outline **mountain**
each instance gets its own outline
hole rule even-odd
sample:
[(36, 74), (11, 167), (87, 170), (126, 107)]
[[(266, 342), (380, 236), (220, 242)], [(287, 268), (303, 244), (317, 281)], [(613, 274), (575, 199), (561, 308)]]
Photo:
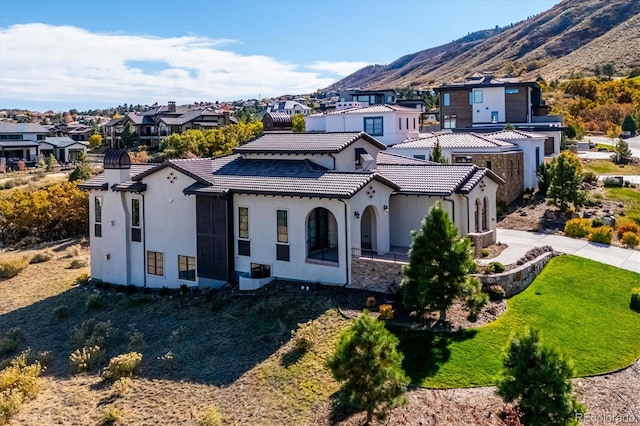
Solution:
[(372, 89), (405, 87), (424, 88), (459, 80), (478, 71), (492, 71), (497, 75), (518, 76), (524, 79), (534, 79), (540, 76), (546, 79), (564, 78), (572, 74), (592, 74), (595, 66), (612, 62), (618, 72), (625, 74), (635, 67), (640, 67), (640, 0), (564, 0), (549, 10), (529, 19), (508, 27), (479, 31), (449, 43), (403, 56), (388, 65), (372, 65), (359, 70), (327, 88), (337, 90), (350, 87), (356, 87)]

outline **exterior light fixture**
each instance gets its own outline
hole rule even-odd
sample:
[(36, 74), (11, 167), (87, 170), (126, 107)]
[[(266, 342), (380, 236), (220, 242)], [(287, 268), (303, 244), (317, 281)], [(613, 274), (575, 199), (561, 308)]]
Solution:
[(359, 219), (360, 217), (360, 215), (359, 211), (355, 210), (357, 211), (354, 211), (354, 215), (356, 219)]
[(384, 212), (387, 213), (388, 213), (389, 209), (388, 205), (384, 205), (383, 208)]

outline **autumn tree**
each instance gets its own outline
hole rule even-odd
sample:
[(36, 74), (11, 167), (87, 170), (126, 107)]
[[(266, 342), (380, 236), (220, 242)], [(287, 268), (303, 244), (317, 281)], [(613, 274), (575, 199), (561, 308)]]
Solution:
[(446, 322), (446, 311), (456, 299), (470, 297), (474, 294), (474, 283), (470, 282), (470, 273), (474, 265), (474, 261), (471, 254), (469, 240), (460, 236), (457, 229), (446, 213), (440, 206), (436, 205), (422, 222), (421, 228), (412, 232), (413, 239), (409, 251), (409, 264), (403, 268), (402, 291), (403, 303), (406, 308), (422, 312), (426, 309), (440, 312), (439, 322)]
[(517, 335), (512, 337), (503, 360), (504, 369), (498, 383), (498, 393), (506, 403), (515, 402), (523, 424), (535, 426), (560, 425), (577, 424), (577, 413), (584, 413), (584, 408), (572, 394), (572, 387), (570, 379), (575, 373), (572, 362), (552, 348), (544, 346), (538, 332), (527, 327), (522, 335)]
[(102, 135), (98, 133), (94, 133), (94, 134), (90, 136), (88, 140), (90, 148), (97, 148), (101, 147), (103, 143), (103, 139)]
[(548, 192), (549, 197), (553, 199), (553, 201), (563, 212), (567, 211), (570, 202), (575, 206), (582, 206), (586, 200), (585, 193), (581, 188), (582, 178), (582, 166), (580, 161), (576, 154), (570, 151), (563, 151), (553, 162), (553, 176), (551, 180)]
[(291, 117), (292, 124), (292, 128), (293, 132), (304, 132), (306, 127), (305, 119), (303, 115), (301, 114), (296, 114)]
[(341, 336), (336, 351), (327, 363), (335, 379), (344, 383), (342, 388), (349, 402), (357, 409), (365, 410), (367, 415), (365, 424), (369, 425), (374, 415), (381, 420), (386, 419), (392, 409), (406, 402), (404, 394), (409, 381), (401, 367), (403, 355), (397, 351), (398, 339), (384, 327), (384, 323), (374, 318), (365, 310)]

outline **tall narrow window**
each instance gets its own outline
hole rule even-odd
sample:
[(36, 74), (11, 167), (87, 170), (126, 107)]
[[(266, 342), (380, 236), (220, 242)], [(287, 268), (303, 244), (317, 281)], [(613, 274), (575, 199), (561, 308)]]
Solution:
[(490, 161), (486, 161), (486, 168), (488, 169), (492, 169), (492, 162)]
[(408, 131), (409, 127), (409, 119), (407, 116), (406, 121), (406, 128)]
[(536, 168), (540, 163), (540, 147), (536, 147), (535, 150), (535, 160)]
[(193, 281), (195, 281), (196, 270), (195, 263), (195, 257), (178, 255), (179, 279)]
[(161, 276), (164, 275), (163, 258), (163, 252), (147, 251), (147, 273), (151, 275), (157, 275)]
[(402, 124), (401, 118), (398, 118), (398, 129), (401, 130), (402, 128), (401, 124)]
[(140, 199), (131, 199), (131, 240), (137, 242), (141, 242), (140, 214)]
[(239, 238), (244, 239), (249, 239), (249, 222), (248, 207), (239, 207)]
[(443, 93), (443, 106), (450, 106), (450, 93)]
[(101, 234), (102, 210), (102, 197), (97, 195), (94, 199), (94, 237), (101, 237), (102, 233)]
[(413, 121), (413, 128), (415, 131), (416, 127), (416, 119), (414, 116)]
[(288, 243), (288, 219), (286, 210), (277, 210), (277, 239), (278, 243)]

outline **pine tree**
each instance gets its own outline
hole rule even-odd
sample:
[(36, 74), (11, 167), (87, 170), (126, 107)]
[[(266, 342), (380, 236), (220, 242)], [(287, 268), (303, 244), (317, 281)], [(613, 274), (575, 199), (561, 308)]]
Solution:
[(403, 268), (404, 276), (402, 280), (403, 303), (406, 308), (422, 311), (428, 308), (432, 310), (440, 311), (440, 322), (446, 321), (446, 311), (457, 298), (470, 297), (475, 293), (470, 287), (469, 277), (471, 269), (474, 263), (471, 253), (469, 240), (459, 236), (457, 229), (444, 210), (438, 205), (432, 209), (429, 215), (422, 222), (421, 229), (412, 232), (413, 239), (409, 252), (409, 264)]
[(336, 380), (345, 382), (342, 388), (352, 406), (367, 412), (366, 424), (370, 423), (374, 415), (381, 420), (387, 419), (391, 409), (406, 403), (404, 394), (409, 381), (401, 367), (403, 355), (397, 351), (398, 339), (384, 327), (383, 323), (374, 318), (365, 310), (361, 316), (341, 335), (336, 351), (327, 363)]
[(571, 393), (572, 389), (570, 379), (575, 373), (571, 361), (565, 358), (552, 348), (544, 347), (537, 331), (526, 328), (523, 335), (512, 337), (503, 361), (504, 370), (498, 382), (498, 393), (506, 403), (516, 401), (523, 425), (539, 426), (576, 424), (576, 413), (584, 413), (584, 408)]
[(629, 147), (628, 142), (621, 138), (617, 142), (615, 150), (616, 154), (616, 162), (619, 164), (625, 164), (631, 162), (632, 153)]
[(582, 176), (582, 166), (580, 161), (575, 153), (568, 151), (564, 151), (553, 161), (553, 175), (548, 192), (549, 197), (553, 199), (555, 204), (559, 206), (560, 210), (566, 212), (570, 202), (577, 206), (583, 205), (585, 201), (585, 193), (581, 190)]
[(439, 163), (445, 163), (447, 159), (443, 156), (441, 147), (439, 143), (438, 139), (436, 139), (436, 142), (430, 155), (430, 161), (436, 162)]

